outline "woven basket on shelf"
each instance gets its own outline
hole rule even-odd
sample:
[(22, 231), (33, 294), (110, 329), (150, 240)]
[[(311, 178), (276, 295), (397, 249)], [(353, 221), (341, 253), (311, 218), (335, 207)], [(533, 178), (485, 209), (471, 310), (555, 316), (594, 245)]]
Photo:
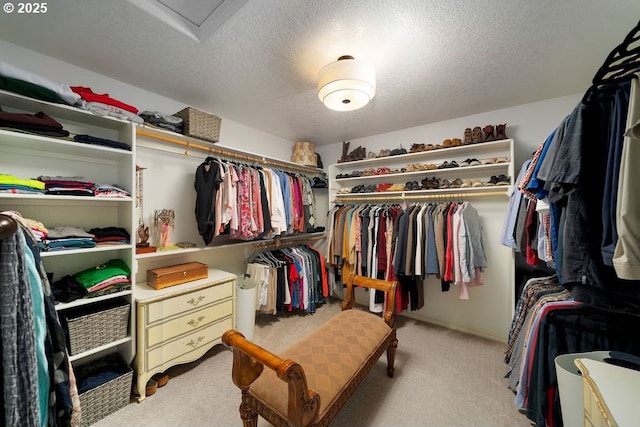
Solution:
[[(64, 315), (67, 324), (69, 335), (69, 355), (76, 355), (108, 343), (127, 337), (128, 331), (130, 304), (125, 301), (120, 301), (111, 305), (118, 304), (107, 308), (102, 305), (97, 306), (91, 305), (81, 310), (70, 311)], [(90, 312), (86, 311), (90, 309), (97, 311)]]
[[(132, 369), (120, 357), (122, 369), (127, 372), (114, 378), (91, 389), (79, 394), (81, 413), (81, 426), (89, 426), (122, 408), (128, 405), (130, 402), (133, 373)], [(114, 354), (105, 357), (108, 358), (114, 358)], [(99, 374), (99, 371), (93, 374)], [(77, 379), (82, 381), (82, 378)]]
[(203, 112), (191, 107), (187, 107), (173, 115), (183, 119), (183, 131), (185, 135), (196, 138), (212, 142), (218, 142), (219, 138), (221, 123), (221, 118), (217, 116)]

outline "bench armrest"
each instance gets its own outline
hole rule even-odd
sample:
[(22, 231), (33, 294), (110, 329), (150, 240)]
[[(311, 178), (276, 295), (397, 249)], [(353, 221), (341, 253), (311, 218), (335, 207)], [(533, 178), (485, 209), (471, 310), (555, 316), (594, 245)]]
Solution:
[(222, 338), (223, 343), (231, 347), (233, 351), (232, 379), (235, 385), (241, 389), (243, 393), (247, 392), (250, 386), (261, 374), (265, 366), (273, 370), (279, 378), (288, 384), (288, 411), (287, 418), (294, 426), (305, 426), (311, 423), (318, 413), (320, 406), (320, 396), (314, 391), (308, 388), (306, 377), (302, 366), (290, 359), (283, 359), (246, 339), (240, 332), (232, 329), (225, 332)]
[(355, 301), (355, 287), (363, 287), (383, 291), (386, 295), (383, 317), (386, 323), (393, 328), (395, 322), (396, 312), (396, 306), (395, 302), (397, 281), (388, 281), (379, 279), (375, 279), (352, 274), (346, 282), (347, 289), (346, 289), (344, 301), (342, 303), (342, 310), (345, 310), (353, 308)]

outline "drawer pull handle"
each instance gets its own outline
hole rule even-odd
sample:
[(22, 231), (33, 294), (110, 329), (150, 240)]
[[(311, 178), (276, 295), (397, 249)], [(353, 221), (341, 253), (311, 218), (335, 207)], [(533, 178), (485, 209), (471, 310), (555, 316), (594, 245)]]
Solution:
[(201, 295), (201, 296), (198, 297), (197, 300), (195, 298), (191, 298), (191, 299), (187, 301), (190, 304), (194, 306), (197, 306), (201, 301), (205, 299), (205, 297)]
[(196, 341), (192, 339), (192, 340), (186, 343), (186, 345), (191, 347), (195, 349), (200, 343), (204, 338), (203, 336), (199, 336)]
[(187, 324), (193, 327), (196, 327), (199, 323), (205, 319), (205, 317), (203, 316), (199, 316), (197, 320), (195, 319), (191, 319)]

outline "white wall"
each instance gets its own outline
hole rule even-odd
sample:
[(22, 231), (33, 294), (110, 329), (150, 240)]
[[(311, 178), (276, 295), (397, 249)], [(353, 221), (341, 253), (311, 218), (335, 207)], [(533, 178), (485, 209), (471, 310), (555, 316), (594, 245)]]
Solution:
[[(350, 151), (359, 146), (364, 146), (369, 151), (378, 152), (385, 147), (390, 149), (402, 147), (409, 149), (413, 143), (422, 143), (441, 144), (444, 139), (457, 137), (463, 139), (464, 129), (478, 126), (483, 127), (488, 124), (507, 123), (506, 133), (508, 137), (515, 139), (516, 164), (516, 172), (520, 166), (559, 124), (565, 116), (569, 114), (581, 99), (582, 94), (575, 94), (547, 100), (483, 113), (396, 131), (364, 138), (354, 139), (350, 141)], [(335, 164), (342, 154), (342, 141), (327, 146), (315, 147), (322, 157), (325, 165)]]
[[(148, 110), (172, 114), (179, 111), (186, 106), (182, 103), (111, 78), (101, 74), (66, 63), (45, 55), (29, 50), (8, 42), (0, 40), (0, 60), (40, 75), (58, 83), (64, 83), (74, 86), (87, 86), (97, 93), (107, 93), (112, 97), (126, 103), (134, 106), (141, 111)], [(247, 126), (224, 117), (222, 119), (219, 145), (221, 145), (283, 160), (290, 161), (293, 142), (279, 137)]]

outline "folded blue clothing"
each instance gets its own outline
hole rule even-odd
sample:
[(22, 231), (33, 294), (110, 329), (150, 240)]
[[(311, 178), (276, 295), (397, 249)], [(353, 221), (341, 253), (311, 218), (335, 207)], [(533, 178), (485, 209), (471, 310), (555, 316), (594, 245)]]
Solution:
[(60, 250), (67, 249), (90, 248), (95, 247), (96, 243), (91, 239), (87, 239), (81, 238), (79, 239), (70, 239), (50, 240), (46, 240), (43, 242), (39, 242), (38, 245), (44, 250)]
[(80, 366), (74, 370), (79, 395), (92, 389), (128, 373), (132, 370), (124, 361), (120, 355), (116, 353)]
[(79, 135), (74, 135), (74, 140), (78, 142), (96, 145), (100, 145), (113, 148), (117, 148), (126, 150), (131, 151), (131, 147), (126, 144), (121, 142), (93, 136), (84, 134)]

